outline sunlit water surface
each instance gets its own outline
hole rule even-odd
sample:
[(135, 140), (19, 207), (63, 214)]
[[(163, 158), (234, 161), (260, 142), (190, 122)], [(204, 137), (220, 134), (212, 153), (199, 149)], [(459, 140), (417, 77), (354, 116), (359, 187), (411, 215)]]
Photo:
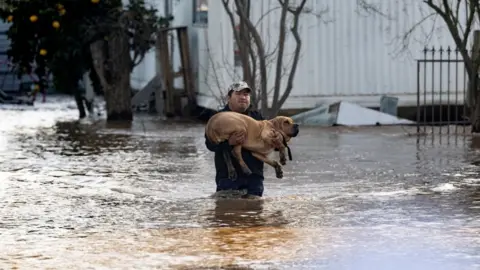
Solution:
[(284, 179), (276, 179), (271, 168), (266, 168), (265, 195), (262, 200), (215, 200), (210, 197), (215, 189), (213, 155), (204, 147), (203, 124), (167, 122), (153, 116), (137, 116), (132, 125), (107, 125), (102, 121), (76, 122), (77, 114), (72, 101), (51, 96), (48, 104), (37, 103), (34, 108), (4, 107), (0, 110), (0, 236), (0, 269), (355, 269), (480, 269), (480, 185), (479, 168), (480, 154), (471, 138), (438, 136), (417, 138), (405, 135), (401, 128), (367, 128), (355, 129), (302, 127), (299, 137), (292, 141), (293, 160), (286, 165)]

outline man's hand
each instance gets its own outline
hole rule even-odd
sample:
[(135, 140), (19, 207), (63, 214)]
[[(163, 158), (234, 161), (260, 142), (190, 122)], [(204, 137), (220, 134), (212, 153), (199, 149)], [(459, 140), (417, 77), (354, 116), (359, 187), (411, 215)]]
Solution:
[(228, 141), (230, 145), (237, 145), (242, 144), (244, 143), (246, 138), (246, 134), (242, 132), (238, 132), (231, 135)]

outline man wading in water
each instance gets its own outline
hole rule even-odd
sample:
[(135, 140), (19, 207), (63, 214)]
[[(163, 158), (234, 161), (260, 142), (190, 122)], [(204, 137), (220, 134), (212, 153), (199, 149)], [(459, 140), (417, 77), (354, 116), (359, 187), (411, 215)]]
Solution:
[[(237, 172), (238, 177), (234, 180), (228, 179), (228, 171), (226, 163), (223, 157), (222, 151), (226, 150), (230, 153), (233, 145), (244, 143), (245, 135), (237, 134), (232, 135), (229, 140), (216, 145), (209, 141), (205, 133), (205, 140), (206, 147), (211, 151), (216, 153), (214, 159), (216, 170), (216, 175), (215, 179), (217, 192), (230, 190), (231, 191), (241, 192), (243, 198), (251, 198), (256, 196), (260, 197), (263, 196), (264, 186), (263, 187), (264, 175), (264, 163), (253, 156), (251, 152), (242, 148), (242, 156), (245, 162), (252, 172), (252, 175), (245, 175), (237, 162), (234, 161), (233, 164)], [(245, 114), (257, 120), (265, 120), (259, 111), (250, 110), (250, 98), (251, 90), (246, 82), (241, 81), (236, 83), (231, 84), (228, 89), (228, 101), (226, 106), (218, 112), (229, 111), (233, 111)]]

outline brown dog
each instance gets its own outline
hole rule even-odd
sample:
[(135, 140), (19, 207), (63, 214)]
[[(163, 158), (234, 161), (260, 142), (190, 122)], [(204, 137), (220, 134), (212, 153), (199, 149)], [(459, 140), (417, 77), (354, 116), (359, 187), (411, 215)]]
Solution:
[[(235, 112), (220, 112), (212, 116), (209, 120), (205, 128), (205, 132), (209, 140), (214, 143), (218, 144), (229, 139), (231, 135), (238, 133), (246, 135), (244, 143), (233, 147), (232, 154), (238, 161), (244, 173), (248, 175), (252, 173), (244, 161), (241, 154), (241, 149), (244, 148), (250, 150), (253, 156), (272, 166), (275, 170), (277, 179), (283, 177), (282, 165), (286, 165), (285, 148), (288, 148), (289, 159), (292, 160), (290, 149), (287, 144), (292, 137), (296, 137), (299, 132), (299, 128), (298, 124), (294, 124), (291, 118), (283, 116), (278, 116), (270, 120), (258, 121), (247, 115)], [(230, 179), (236, 178), (236, 173), (230, 158), (230, 153), (224, 153), (224, 158), (227, 164)], [(280, 163), (267, 157), (275, 148), (279, 150)]]

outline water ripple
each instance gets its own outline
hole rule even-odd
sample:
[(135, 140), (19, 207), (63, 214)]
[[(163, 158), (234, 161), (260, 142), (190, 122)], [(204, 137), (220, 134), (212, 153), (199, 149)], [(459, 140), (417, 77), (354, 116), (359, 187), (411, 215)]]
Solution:
[(478, 269), (480, 262), (480, 175), (478, 168), (480, 152), (471, 138), (437, 138), (420, 139), (403, 136), (401, 131), (391, 128), (349, 129), (302, 127), (300, 138), (292, 142), (293, 160), (286, 165), (284, 179), (276, 179), (272, 168), (266, 167), (265, 198), (261, 200), (213, 199), (214, 181), (213, 154), (204, 147), (203, 124), (165, 122), (151, 116), (138, 116), (131, 125), (106, 125), (103, 121), (79, 122), (74, 120), (77, 115), (71, 101), (59, 99), (54, 103), (38, 104), (39, 108), (2, 110), (0, 133), (0, 232), (2, 239), (0, 250), (0, 268), (47, 268), (56, 269), (115, 268), (208, 269), (219, 267), (229, 269)]

